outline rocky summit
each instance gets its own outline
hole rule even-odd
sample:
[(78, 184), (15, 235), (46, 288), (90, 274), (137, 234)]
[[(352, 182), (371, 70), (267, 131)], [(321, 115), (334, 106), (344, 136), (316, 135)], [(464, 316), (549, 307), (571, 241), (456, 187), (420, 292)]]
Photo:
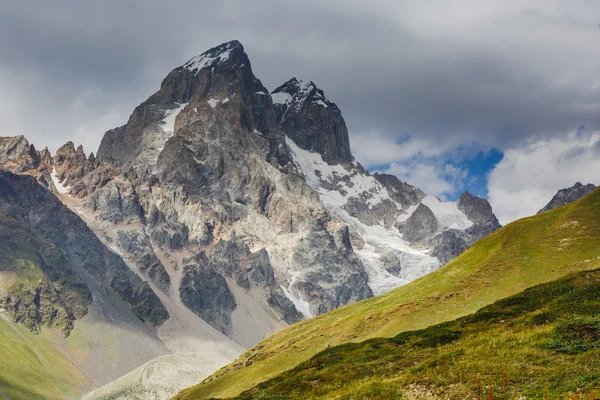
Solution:
[[(48, 245), (48, 252), (61, 248), (68, 258), (64, 260), (38, 255), (35, 262), (41, 284), (22, 287), (21, 298), (10, 292), (1, 299), (15, 316), (36, 330), (39, 325), (59, 326), (74, 335), (91, 304), (88, 275), (94, 278), (96, 291), (119, 297), (118, 313), (131, 309), (137, 321), (128, 320), (134, 332), (142, 332), (148, 345), (136, 347), (146, 356), (136, 359), (137, 365), (163, 354), (187, 354), (170, 373), (193, 366), (210, 365), (193, 377), (196, 382), (268, 335), (290, 324), (396, 288), (436, 269), (500, 226), (487, 201), (466, 192), (455, 202), (444, 202), (389, 174), (370, 174), (353, 157), (342, 111), (312, 82), (305, 83), (293, 78), (270, 93), (253, 72), (241, 42), (231, 41), (209, 50), (169, 72), (158, 90), (134, 110), (126, 124), (106, 132), (96, 155), (89, 155), (69, 141), (52, 157), (47, 150), (39, 152), (22, 137), (0, 139), (0, 163), (9, 182), (0, 194), (13, 197), (31, 187), (55, 210), (49, 220), (30, 227), (32, 217), (9, 222)], [(172, 394), (190, 382), (172, 379), (163, 393)], [(96, 376), (87, 362), (82, 362), (97, 386), (115, 376)], [(93, 251), (86, 261), (81, 257), (81, 245), (91, 243)], [(19, 216), (38, 211), (30, 203), (23, 203)], [(35, 291), (46, 294), (43, 302), (30, 304)], [(60, 221), (57, 215), (68, 215), (69, 229)], [(147, 350), (158, 342), (159, 354)], [(127, 385), (136, 385), (136, 378), (128, 377)], [(159, 368), (162, 359), (156, 359), (152, 368)], [(15, 307), (17, 300), (28, 307)]]
[(577, 181), (572, 187), (559, 190), (552, 198), (547, 205), (538, 211), (538, 214), (573, 202), (589, 194), (595, 190), (596, 186), (592, 184), (588, 184), (584, 185)]

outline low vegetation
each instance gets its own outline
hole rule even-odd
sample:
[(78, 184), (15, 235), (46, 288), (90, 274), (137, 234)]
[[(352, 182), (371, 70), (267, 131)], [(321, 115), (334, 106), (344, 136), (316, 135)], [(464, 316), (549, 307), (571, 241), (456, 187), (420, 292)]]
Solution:
[(42, 399), (55, 400), (73, 398), (78, 398), (80, 391), (86, 383), (85, 378), (70, 361), (65, 358), (43, 335), (35, 335), (22, 325), (11, 322), (6, 315), (0, 312), (0, 399)]
[[(256, 345), (233, 363), (214, 374), (202, 383), (179, 394), (178, 399), (198, 399), (235, 396), (302, 363), (331, 346), (356, 343), (367, 339), (393, 337), (403, 332), (418, 330), (470, 314), (496, 301), (516, 294), (530, 287), (558, 279), (573, 272), (595, 269), (600, 266), (600, 189), (569, 205), (511, 223), (483, 239), (441, 269), (418, 280), (384, 295), (343, 307), (313, 319), (298, 323)], [(481, 342), (474, 342), (469, 345), (496, 348), (496, 354), (503, 354), (502, 346), (512, 344), (517, 347), (522, 334), (528, 329), (516, 330), (503, 342), (495, 344), (480, 336)], [(465, 356), (461, 356), (465, 366), (465, 388), (472, 384), (483, 371), (475, 364), (468, 366), (468, 351), (464, 348)], [(362, 390), (377, 392), (390, 389), (370, 381)], [(488, 371), (496, 383), (508, 371)], [(549, 325), (535, 325), (535, 331), (549, 330)], [(558, 360), (572, 355), (554, 351)], [(425, 347), (423, 351), (438, 352), (437, 348)], [(519, 364), (517, 359), (504, 361)], [(450, 360), (456, 355), (446, 354)]]
[(417, 331), (405, 332), (388, 339), (373, 339), (360, 343), (342, 345), (328, 349), (288, 371), (240, 395), (237, 399), (396, 399), (400, 398), (487, 399), (543, 398), (554, 399), (572, 398), (587, 399), (600, 390), (600, 270), (575, 274), (555, 282), (538, 286), (493, 304), (472, 315)]

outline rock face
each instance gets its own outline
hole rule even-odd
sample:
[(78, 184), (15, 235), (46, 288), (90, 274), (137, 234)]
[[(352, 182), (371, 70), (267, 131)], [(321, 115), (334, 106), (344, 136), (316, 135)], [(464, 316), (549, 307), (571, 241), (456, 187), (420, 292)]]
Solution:
[(168, 314), (152, 290), (127, 268), (121, 259), (103, 246), (82, 220), (61, 204), (58, 199), (29, 176), (15, 175), (8, 172), (0, 172), (0, 217), (1, 251), (0, 276), (4, 277), (0, 290), (0, 302), (11, 314), (16, 321), (22, 322), (36, 332), (42, 326), (58, 327), (68, 336), (73, 327), (73, 321), (84, 316), (92, 300), (89, 289), (83, 281), (79, 270), (83, 269), (97, 281), (105, 290), (114, 292), (131, 307), (136, 316), (157, 326), (168, 318)]
[(185, 267), (183, 271), (184, 274), (181, 282), (180, 293), (183, 303), (191, 310), (203, 319), (219, 329), (224, 333), (230, 328), (231, 322), (231, 314), (237, 305), (233, 295), (229, 289), (225, 278), (213, 269), (207, 259), (204, 265), (191, 264)]
[(16, 137), (4, 138), (0, 142), (0, 166), (5, 170), (18, 173), (34, 169), (38, 167), (40, 163), (40, 157), (34, 146), (29, 144), (24, 136), (18, 136)]
[(416, 209), (408, 219), (397, 226), (404, 239), (412, 243), (419, 243), (431, 238), (436, 234), (444, 230), (444, 226), (439, 222), (431, 210), (423, 204), (419, 204)]
[(592, 184), (588, 184), (584, 185), (579, 182), (576, 182), (575, 185), (569, 188), (562, 189), (557, 192), (546, 206), (538, 211), (538, 214), (545, 211), (568, 204), (577, 200), (582, 197), (587, 195), (597, 188)]
[(288, 136), (302, 149), (320, 153), (325, 161), (342, 162), (351, 162), (353, 158), (350, 148), (347, 127), (339, 109), (335, 104), (327, 99), (321, 89), (317, 88), (313, 82), (304, 83), (293, 78), (274, 90), (271, 95), (276, 109), (277, 118), (283, 126)]
[(443, 202), (390, 175), (382, 174), (369, 175), (358, 163), (338, 163), (325, 161), (320, 154), (304, 150), (288, 137), (287, 142), (293, 162), (309, 184), (319, 195), (329, 214), (348, 226), (353, 250), (365, 267), (369, 285), (375, 294), (380, 294), (432, 271), (438, 268), (479, 239), (500, 226), (487, 201), (465, 192), (457, 202)]
[[(98, 160), (103, 161), (115, 160), (116, 165), (126, 170), (131, 166), (139, 175), (148, 175), (152, 166), (163, 149), (167, 140), (172, 136), (178, 127), (175, 123), (178, 115), (188, 103), (192, 103), (203, 106), (199, 110), (219, 109), (222, 120), (233, 128), (251, 132), (256, 130), (265, 134), (269, 132), (275, 117), (270, 97), (267, 90), (257, 78), (253, 75), (250, 62), (241, 44), (235, 40), (213, 48), (192, 59), (182, 66), (175, 69), (163, 80), (160, 90), (135, 109), (126, 125), (107, 132), (98, 151)], [(188, 114), (188, 118), (194, 119), (194, 115)]]
[(128, 259), (136, 272), (153, 283), (155, 289), (168, 294), (174, 288), (188, 308), (218, 330), (235, 338), (246, 322), (241, 306), (247, 307), (250, 295), (252, 306), (270, 325), (280, 321), (291, 323), (385, 291), (430, 272), (499, 226), (486, 201), (465, 193), (457, 203), (443, 203), (389, 174), (370, 175), (352, 158), (347, 129), (340, 110), (313, 82), (304, 83), (294, 78), (269, 93), (252, 71), (250, 61), (239, 41), (232, 41), (210, 49), (167, 74), (159, 90), (135, 109), (126, 125), (106, 132), (96, 158), (69, 142), (59, 149), (54, 157), (34, 152), (22, 137), (4, 145), (4, 159), (23, 160), (24, 170), (51, 165), (49, 189), (70, 200), (96, 233)]

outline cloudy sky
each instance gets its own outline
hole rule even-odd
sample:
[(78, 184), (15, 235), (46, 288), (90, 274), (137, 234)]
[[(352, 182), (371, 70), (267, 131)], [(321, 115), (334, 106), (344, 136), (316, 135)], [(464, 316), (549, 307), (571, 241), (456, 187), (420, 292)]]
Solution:
[(65, 0), (0, 0), (0, 106), (1, 136), (24, 134), (38, 147), (48, 146), (52, 151), (69, 139), (89, 151), (96, 150), (104, 130), (124, 124), (134, 107), (159, 88), (160, 81), (173, 68), (216, 44), (233, 39), (241, 40), (252, 61), (254, 72), (271, 90), (292, 76), (313, 80), (341, 108), (349, 126), (355, 157), (370, 169), (390, 172), (441, 198), (454, 199), (465, 189), (488, 198), (503, 224), (538, 211), (557, 190), (578, 181), (600, 183), (600, 57), (600, 2), (590, 0), (492, 1), (307, 0), (302, 2), (275, 0), (178, 1), (138, 0), (69, 1)]

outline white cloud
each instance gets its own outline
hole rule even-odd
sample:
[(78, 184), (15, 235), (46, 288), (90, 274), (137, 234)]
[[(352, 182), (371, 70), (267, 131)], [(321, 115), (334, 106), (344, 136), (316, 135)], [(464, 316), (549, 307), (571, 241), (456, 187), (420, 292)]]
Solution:
[(533, 140), (521, 148), (510, 149), (504, 152), (504, 157), (491, 173), (488, 182), (489, 201), (501, 223), (505, 224), (520, 218), (533, 215), (546, 204), (559, 189), (572, 186), (576, 182), (600, 184), (600, 132), (579, 133), (572, 132), (552, 139), (545, 139)]
[[(388, 135), (413, 136), (413, 140), (402, 145), (383, 143), (367, 154), (372, 160), (389, 159), (392, 151), (414, 153), (407, 145), (429, 152), (460, 136), (463, 144), (475, 139), (491, 147), (514, 146), (524, 137), (542, 133), (547, 136), (579, 125), (600, 126), (600, 85), (597, 72), (600, 66), (600, 54), (592, 51), (600, 36), (597, 26), (600, 4), (583, 0), (562, 1), (552, 0), (464, 0), (453, 2), (438, 0), (340, 0), (295, 2), (229, 0), (216, 6), (207, 1), (164, 2), (155, 0), (84, 2), (34, 0), (30, 2), (6, 2), (0, 17), (0, 46), (3, 50), (0, 66), (17, 89), (11, 93), (0, 78), (0, 103), (7, 103), (15, 93), (26, 106), (0, 114), (5, 127), (1, 134), (17, 131), (43, 144), (76, 139), (74, 132), (91, 118), (113, 115), (117, 104), (124, 116), (113, 123), (107, 116), (101, 130), (90, 132), (98, 143), (103, 131), (126, 122), (127, 115), (154, 91), (170, 69), (211, 46), (233, 38), (243, 41), (257, 75), (271, 89), (297, 74), (313, 80), (341, 107), (351, 131), (362, 132), (373, 128)], [(80, 92), (101, 87), (103, 92), (75, 111), (66, 107)], [(28, 69), (38, 75), (32, 79), (21, 71)], [(75, 118), (83, 124), (67, 124)], [(163, 18), (175, 13), (179, 18)]]
[(124, 124), (137, 101), (129, 92), (124, 98), (122, 91), (119, 95), (108, 93), (91, 84), (81, 87), (74, 93), (61, 93), (60, 85), (47, 82), (36, 71), (26, 70), (11, 74), (0, 67), (0, 86), (2, 90), (0, 97), (0, 121), (3, 121), (0, 131), (0, 136), (12, 136), (23, 135), (39, 149), (47, 147), (53, 152), (70, 139), (76, 146), (82, 144), (86, 153), (95, 152), (105, 131)]
[(401, 181), (406, 181), (418, 187), (425, 192), (434, 196), (445, 199), (445, 193), (452, 191), (452, 184), (443, 179), (439, 174), (439, 170), (435, 166), (419, 163), (409, 164), (408, 166), (397, 163), (393, 163), (388, 170), (384, 171), (398, 177)]
[(463, 190), (465, 181), (468, 177), (468, 172), (457, 167), (450, 165), (440, 166), (439, 162), (432, 161), (415, 161), (403, 163), (395, 162), (391, 163), (389, 168), (380, 171), (395, 175), (400, 179), (418, 187), (425, 192), (443, 200), (448, 200), (448, 195)]
[(374, 166), (406, 161), (411, 160), (418, 156), (427, 158), (438, 157), (449, 151), (454, 149), (458, 144), (456, 140), (446, 140), (442, 141), (428, 140), (410, 137), (400, 140), (390, 135), (386, 135), (379, 131), (373, 130), (365, 133), (350, 134), (352, 152), (358, 161), (367, 166)]

